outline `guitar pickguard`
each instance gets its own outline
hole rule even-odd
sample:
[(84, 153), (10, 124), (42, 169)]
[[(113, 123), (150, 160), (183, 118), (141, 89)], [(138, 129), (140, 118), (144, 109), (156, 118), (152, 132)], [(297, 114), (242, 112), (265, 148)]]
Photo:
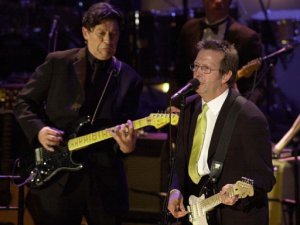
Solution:
[(32, 178), (30, 182), (32, 187), (40, 187), (54, 176), (59, 172), (63, 170), (66, 171), (75, 171), (80, 170), (83, 166), (82, 164), (76, 163), (72, 160), (72, 153), (68, 151), (67, 146), (60, 146), (55, 148), (55, 151), (51, 152), (46, 150), (42, 147), (36, 148), (35, 151), (35, 162), (36, 166), (31, 172)]

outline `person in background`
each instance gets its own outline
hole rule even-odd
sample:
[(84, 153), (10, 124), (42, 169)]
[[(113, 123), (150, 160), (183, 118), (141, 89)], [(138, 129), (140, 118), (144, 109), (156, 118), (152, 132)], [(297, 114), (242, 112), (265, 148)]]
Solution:
[[(262, 44), (259, 35), (253, 30), (238, 22), (228, 14), (232, 0), (202, 0), (205, 16), (206, 17), (190, 19), (182, 27), (178, 40), (178, 46), (176, 60), (176, 67), (175, 71), (170, 79), (170, 93), (172, 94), (177, 90), (188, 82), (192, 77), (192, 73), (189, 69), (189, 66), (193, 61), (197, 54), (196, 46), (199, 41), (204, 40), (226, 40), (234, 45), (238, 52), (239, 58), (239, 68), (245, 65), (252, 60), (261, 56), (262, 52)], [(253, 91), (254, 79), (253, 77), (247, 78), (244, 77), (238, 80), (237, 85), (238, 89), (242, 95), (253, 100), (255, 102), (257, 102), (261, 95), (261, 90)]]
[(31, 78), (19, 95), (13, 112), (32, 146), (42, 146), (45, 151), (50, 153), (56, 151), (58, 146), (70, 135), (74, 133), (77, 124), (82, 122), (82, 118), (91, 117), (87, 122), (88, 126), (80, 127), (80, 132), (87, 133), (112, 127), (109, 131), (113, 138), (89, 146), (84, 150), (73, 153), (73, 158), (84, 164), (83, 168), (77, 171), (67, 172), (62, 170), (41, 187), (30, 190), (27, 200), (27, 205), (37, 225), (80, 225), (84, 215), (89, 225), (114, 225), (121, 224), (121, 215), (129, 209), (127, 183), (123, 163), (123, 156), (134, 151), (136, 140), (136, 133), (130, 119), (134, 118), (137, 109), (142, 88), (142, 79), (130, 66), (118, 60), (114, 55), (116, 51), (122, 25), (122, 15), (115, 7), (107, 3), (95, 3), (84, 13), (82, 21), (82, 33), (86, 43), (86, 47), (54, 52), (49, 54), (43, 64), (37, 67)]
[[(175, 157), (174, 174), (170, 190), (168, 209), (174, 218), (182, 218), (184, 224), (188, 224), (186, 207), (190, 196), (194, 195), (198, 197), (203, 194), (207, 197), (213, 194), (219, 195), (222, 204), (216, 206), (213, 210), (203, 215), (209, 225), (234, 225), (238, 224), (249, 225), (268, 225), (268, 218), (269, 214), (267, 193), (272, 190), (275, 180), (273, 173), (271, 142), (268, 124), (264, 115), (253, 102), (245, 99), (233, 88), (238, 68), (238, 55), (236, 49), (227, 41), (208, 40), (199, 42), (198, 47), (198, 53), (191, 67), (194, 78), (200, 81), (200, 85), (196, 90), (196, 94), (188, 97), (181, 113), (178, 129), (178, 134), (176, 143), (177, 153)], [(221, 173), (215, 182), (210, 177), (213, 162), (222, 131), (231, 107), (238, 96), (245, 100), (242, 104), (231, 134)], [(230, 190), (241, 177), (245, 177), (253, 181), (254, 195), (239, 199), (238, 195), (232, 195)]]

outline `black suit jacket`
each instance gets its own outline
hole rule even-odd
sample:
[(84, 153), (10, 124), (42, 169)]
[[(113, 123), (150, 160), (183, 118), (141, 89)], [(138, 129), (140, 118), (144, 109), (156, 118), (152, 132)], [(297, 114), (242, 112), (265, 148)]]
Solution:
[[(186, 22), (182, 28), (179, 36), (177, 53), (176, 60), (176, 70), (170, 80), (171, 84), (171, 92), (174, 92), (182, 86), (186, 84), (192, 77), (192, 71), (189, 70), (189, 65), (194, 62), (198, 52), (196, 46), (199, 41), (201, 41), (203, 34), (203, 30), (201, 25), (204, 21), (204, 18), (199, 18), (195, 19), (192, 19)], [(237, 22), (233, 18), (229, 18), (228, 26), (225, 32), (224, 40), (226, 40), (231, 43), (234, 44), (238, 52), (239, 58), (239, 66), (241, 67), (246, 64), (253, 59), (260, 57), (262, 53), (262, 47), (259, 35), (251, 29)], [(247, 78), (243, 78), (238, 81), (238, 86), (241, 93), (243, 93), (252, 88), (251, 79)]]
[[(37, 141), (37, 135), (40, 129), (45, 126), (51, 126), (70, 133), (81, 118), (80, 109), (85, 100), (85, 95), (84, 88), (87, 69), (87, 63), (86, 48), (77, 48), (70, 50), (50, 53), (43, 64), (37, 67), (30, 80), (25, 87), (20, 93), (18, 97), (14, 112), (17, 119), (25, 133), (30, 143), (34, 145)], [(82, 150), (82, 154), (86, 160), (84, 171), (91, 176), (91, 180), (95, 180), (97, 187), (95, 197), (101, 195), (105, 206), (113, 211), (124, 210), (128, 209), (128, 200), (127, 185), (122, 160), (122, 156), (114, 140), (110, 139), (91, 146), (89, 150)], [(113, 75), (100, 107), (96, 118), (98, 122), (95, 129), (99, 130), (125, 122), (129, 119), (133, 119), (137, 110), (140, 95), (142, 87), (142, 81), (140, 76), (130, 67), (123, 62), (120, 72)], [(52, 183), (60, 183), (63, 188), (69, 178), (69, 173), (61, 173), (61, 175), (53, 179)], [(24, 154), (31, 154), (29, 151)]]
[[(222, 172), (215, 188), (217, 192), (226, 184), (230, 183), (234, 183), (244, 177), (246, 177), (254, 180), (255, 193), (254, 197), (250, 197), (239, 201), (236, 205), (232, 206), (221, 205), (217, 208), (219, 223), (223, 225), (245, 224), (254, 225), (268, 224), (267, 218), (268, 218), (267, 192), (271, 191), (275, 181), (273, 174), (271, 145), (267, 121), (264, 116), (260, 111), (251, 101), (247, 101), (242, 107), (235, 124), (224, 163)], [(206, 180), (206, 176), (201, 180), (198, 185), (194, 184), (190, 179), (188, 175), (188, 163), (190, 155), (197, 118), (201, 110), (201, 99), (199, 95), (193, 95), (187, 99), (186, 105), (181, 116), (178, 129), (177, 152), (175, 168), (175, 173), (171, 187), (181, 190), (184, 196), (185, 204), (187, 204), (188, 198), (191, 194), (198, 196), (201, 189)], [(221, 109), (214, 128), (209, 149), (208, 161), (210, 167), (215, 154), (221, 133), (223, 129), (225, 121), (231, 105), (238, 95), (234, 90), (230, 90), (229, 94), (224, 103)]]

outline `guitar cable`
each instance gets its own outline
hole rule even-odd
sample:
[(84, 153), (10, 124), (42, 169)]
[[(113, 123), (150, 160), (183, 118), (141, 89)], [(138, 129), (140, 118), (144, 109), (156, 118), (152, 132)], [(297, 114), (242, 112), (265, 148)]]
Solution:
[(32, 171), (31, 172), (29, 176), (22, 182), (19, 183), (15, 180), (20, 179), (20, 176), (19, 175), (15, 175), (16, 173), (16, 167), (19, 167), (20, 163), (20, 159), (18, 157), (14, 162), (12, 170), (12, 175), (13, 173), (12, 178), (13, 184), (17, 186), (18, 187), (24, 186), (24, 185), (28, 183), (35, 178), (37, 174), (37, 170), (35, 169)]

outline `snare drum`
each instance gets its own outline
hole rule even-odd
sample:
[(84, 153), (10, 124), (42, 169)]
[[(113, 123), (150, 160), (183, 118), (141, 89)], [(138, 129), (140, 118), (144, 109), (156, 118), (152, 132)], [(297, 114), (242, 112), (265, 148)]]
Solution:
[(294, 10), (271, 10), (267, 11), (267, 15), (269, 20), (269, 24), (271, 29), (271, 33), (268, 25), (268, 21), (267, 21), (263, 12), (258, 12), (252, 16), (253, 28), (259, 32), (262, 36), (262, 40), (266, 43), (271, 43), (274, 38), (278, 45), (284, 45), (289, 43), (293, 41), (296, 37), (300, 35), (300, 9), (296, 9)]

